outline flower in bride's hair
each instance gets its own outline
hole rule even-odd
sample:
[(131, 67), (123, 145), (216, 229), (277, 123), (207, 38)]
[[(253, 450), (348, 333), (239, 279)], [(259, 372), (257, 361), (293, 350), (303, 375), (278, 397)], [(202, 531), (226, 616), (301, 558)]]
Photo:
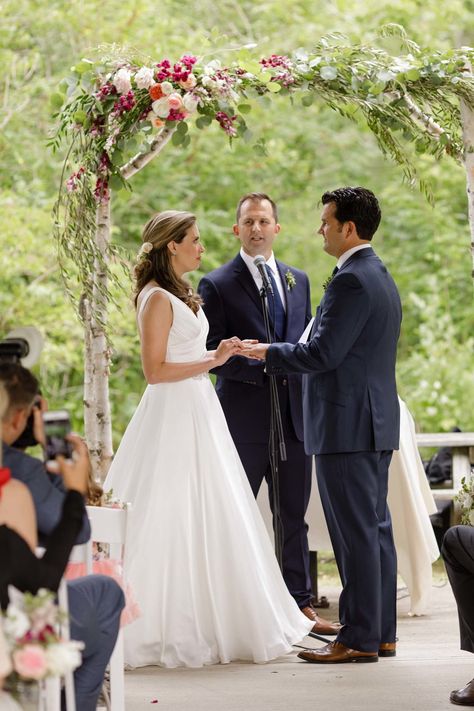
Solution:
[(139, 256), (146, 254), (149, 254), (153, 249), (153, 244), (150, 242), (144, 242), (141, 247), (139, 251)]

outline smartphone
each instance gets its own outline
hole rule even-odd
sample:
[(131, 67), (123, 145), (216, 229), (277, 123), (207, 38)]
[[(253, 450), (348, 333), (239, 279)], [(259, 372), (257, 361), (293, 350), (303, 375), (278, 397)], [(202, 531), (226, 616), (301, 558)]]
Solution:
[(70, 442), (64, 438), (71, 432), (71, 423), (69, 413), (65, 410), (60, 410), (56, 411), (45, 411), (43, 414), (43, 419), (46, 443), (46, 449), (45, 453), (47, 462), (55, 460), (58, 455), (62, 455), (67, 459), (71, 459), (73, 450)]

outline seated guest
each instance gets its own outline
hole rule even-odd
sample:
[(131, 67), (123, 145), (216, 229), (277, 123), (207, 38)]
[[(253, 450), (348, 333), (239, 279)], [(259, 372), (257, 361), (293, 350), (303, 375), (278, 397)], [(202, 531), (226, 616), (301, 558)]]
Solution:
[[(24, 431), (38, 391), (38, 382), (30, 372), (18, 364), (0, 363), (0, 381), (8, 394), (9, 406), (3, 417), (3, 449), (4, 465), (10, 469), (12, 478), (23, 482), (28, 488), (33, 500), (40, 540), (47, 542), (59, 524), (64, 528), (63, 507), (66, 506), (66, 517), (70, 515), (76, 517), (78, 533), (72, 543), (86, 542), (90, 535), (90, 528), (82, 501), (80, 511), (77, 505), (77, 492), (67, 492), (59, 476), (49, 474), (40, 461), (11, 446)], [(120, 615), (124, 605), (123, 592), (113, 579), (95, 574), (68, 583), (68, 594), (71, 619), (71, 638), (84, 642), (83, 663), (75, 672), (76, 707), (82, 711), (95, 711), (105, 671), (118, 634)], [(66, 477), (75, 475), (77, 469), (87, 469), (89, 464), (86, 446), (80, 444), (78, 438), (73, 438), (78, 458), (74, 462), (59, 461), (60, 470)], [(56, 544), (58, 535), (55, 531), (54, 540), (47, 544), (46, 565), (60, 553)], [(41, 442), (44, 436), (39, 432), (36, 439)], [(11, 520), (6, 522), (14, 530), (14, 525)], [(40, 418), (36, 418), (36, 426), (40, 427)], [(50, 587), (54, 589), (54, 581), (50, 581)], [(71, 498), (76, 499), (76, 504), (71, 504)]]
[[(444, 559), (449, 580), (457, 603), (460, 629), (460, 646), (462, 650), (474, 653), (474, 526), (454, 526), (447, 531), (443, 541), (441, 552)], [(467, 685), (460, 689), (451, 692), (450, 697), (451, 702), (459, 705), (474, 706), (474, 678)]]

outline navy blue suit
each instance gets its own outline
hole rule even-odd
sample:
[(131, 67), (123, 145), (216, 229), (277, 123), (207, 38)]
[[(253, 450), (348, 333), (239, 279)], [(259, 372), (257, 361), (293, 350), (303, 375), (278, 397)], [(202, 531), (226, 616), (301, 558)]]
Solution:
[(354, 649), (371, 652), (377, 651), (380, 642), (394, 642), (396, 626), (396, 557), (392, 536), (390, 515), (386, 503), (388, 468), (393, 450), (399, 447), (399, 411), (395, 375), (396, 352), (401, 322), (401, 303), (395, 283), (384, 265), (370, 247), (356, 252), (343, 264), (330, 283), (318, 309), (310, 338), (306, 344), (274, 344), (268, 349), (266, 367), (268, 373), (303, 372), (303, 402), (306, 452), (315, 454), (319, 489), (343, 586), (340, 602), (340, 618), (343, 626), (337, 640)]
[[(285, 375), (277, 380), (287, 452), (287, 462), (279, 462), (280, 504), (283, 533), (283, 558), (282, 573), (289, 590), (300, 607), (306, 607), (312, 596), (309, 568), (307, 528), (304, 518), (309, 500), (311, 484), (311, 459), (304, 453), (301, 375)], [(253, 491), (256, 497), (264, 476), (269, 486), (270, 504), (273, 511), (273, 490), (271, 481), (268, 446), (270, 431), (270, 385), (262, 363), (236, 356), (214, 371), (217, 375), (216, 390), (225, 414), (229, 428)], [(238, 254), (233, 260), (203, 277), (198, 288), (204, 302), (203, 307), (210, 324), (208, 348), (214, 350), (222, 339), (235, 336), (266, 341), (261, 302), (257, 287), (249, 269)], [(297, 341), (311, 317), (309, 280), (304, 272), (277, 261), (277, 266), (285, 289), (286, 305), (286, 323), (283, 336), (289, 342)], [(291, 271), (295, 280), (294, 286), (288, 290), (285, 278), (287, 270)]]

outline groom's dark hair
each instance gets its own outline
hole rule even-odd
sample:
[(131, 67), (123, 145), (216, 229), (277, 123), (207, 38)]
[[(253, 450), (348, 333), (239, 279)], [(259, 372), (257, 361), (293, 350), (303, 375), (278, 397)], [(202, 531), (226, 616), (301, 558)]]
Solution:
[(268, 201), (271, 204), (273, 215), (275, 222), (278, 222), (278, 213), (277, 206), (270, 196), (264, 193), (254, 192), (245, 194), (241, 197), (238, 203), (236, 213), (236, 222), (239, 222), (242, 206), (246, 201), (256, 202), (260, 202), (264, 200)]
[(381, 217), (381, 210), (377, 199), (373, 193), (369, 190), (361, 187), (344, 187), (331, 191), (325, 192), (322, 196), (321, 201), (323, 205), (334, 201), (336, 207), (334, 215), (337, 220), (341, 223), (352, 221), (355, 224), (359, 238), (366, 240), (371, 240), (377, 229), (380, 223)]

